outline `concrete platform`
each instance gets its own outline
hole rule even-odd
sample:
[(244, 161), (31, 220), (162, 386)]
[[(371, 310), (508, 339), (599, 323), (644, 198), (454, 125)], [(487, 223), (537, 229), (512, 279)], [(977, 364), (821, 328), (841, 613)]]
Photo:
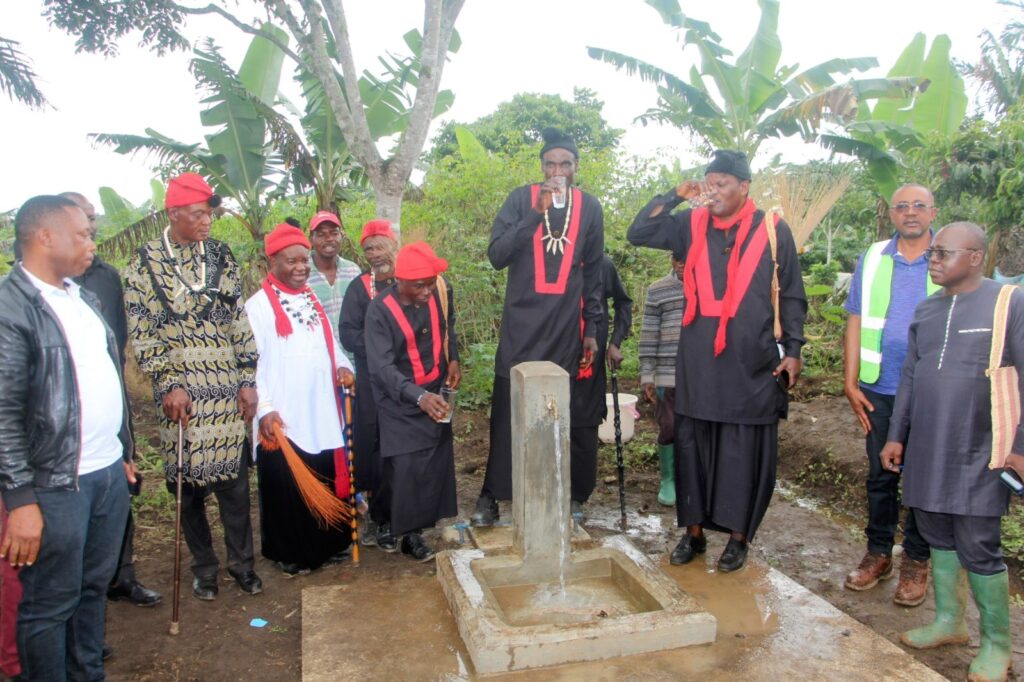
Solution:
[[(509, 553), (513, 551), (513, 533), (511, 523), (501, 523), (487, 528), (477, 528), (470, 526), (466, 531), (469, 539), (474, 547), (489, 555)], [(591, 548), (594, 544), (592, 538), (583, 526), (573, 523), (571, 542), (573, 550)]]
[(610, 606), (595, 613), (602, 597), (579, 622), (562, 618), (553, 621), (532, 595), (521, 602), (534, 617), (525, 623), (504, 610), (495, 594), (504, 584), (536, 587), (525, 564), (517, 556), (485, 556), (479, 549), (444, 552), (437, 557), (438, 576), (476, 671), (485, 674), (541, 668), (569, 662), (592, 661), (709, 643), (715, 640), (715, 620), (621, 535), (607, 537), (599, 548), (574, 552), (561, 589), (573, 581), (573, 574), (592, 566), (603, 576), (613, 576), (609, 583), (618, 595), (635, 597), (635, 602), (619, 613)]
[[(489, 677), (500, 680), (668, 680), (695, 679), (724, 682), (728, 680), (824, 680), (929, 682), (945, 679), (902, 650), (777, 571), (752, 557), (745, 568), (733, 574), (718, 574), (713, 567), (718, 554), (709, 552), (701, 562), (677, 568), (662, 560), (662, 570), (717, 619), (717, 640), (712, 644)], [(411, 576), (385, 581), (368, 574), (345, 585), (304, 589), (302, 612), (302, 665), (304, 682), (333, 682), (337, 680), (478, 680), (436, 577)]]

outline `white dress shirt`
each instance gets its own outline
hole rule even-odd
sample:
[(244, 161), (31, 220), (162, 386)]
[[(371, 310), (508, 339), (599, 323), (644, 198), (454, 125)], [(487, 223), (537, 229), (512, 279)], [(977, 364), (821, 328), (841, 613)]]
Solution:
[(58, 288), (38, 278), (22, 265), (23, 270), (32, 284), (41, 292), (44, 300), (55, 314), (62, 328), (69, 350), (75, 374), (80, 412), (81, 448), (78, 470), (80, 476), (105, 468), (122, 458), (123, 446), (118, 436), (122, 426), (124, 407), (121, 383), (117, 369), (108, 351), (106, 326), (99, 314), (81, 298), (81, 287), (69, 279), (65, 279), (64, 288)]
[[(315, 454), (344, 445), (342, 427), (337, 408), (335, 378), (337, 368), (353, 368), (332, 331), (331, 337), (334, 348), (335, 368), (331, 364), (323, 331), (319, 323), (311, 328), (289, 316), (293, 332), (284, 339), (277, 334), (273, 309), (266, 293), (261, 289), (246, 301), (245, 308), (259, 353), (255, 385), (260, 396), (253, 430), (258, 440), (259, 419), (276, 410), (280, 414), (286, 434), (304, 453)], [(283, 293), (282, 298), (292, 309), (305, 309), (306, 296)]]

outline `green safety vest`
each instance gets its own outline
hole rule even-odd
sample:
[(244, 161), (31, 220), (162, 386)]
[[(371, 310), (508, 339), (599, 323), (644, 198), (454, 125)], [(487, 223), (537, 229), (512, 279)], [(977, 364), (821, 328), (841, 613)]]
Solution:
[[(876, 383), (880, 375), (882, 356), (881, 349), (883, 332), (890, 303), (893, 273), (893, 259), (891, 255), (881, 253), (892, 240), (888, 239), (873, 243), (865, 253), (862, 270), (861, 295), (860, 364), (859, 380), (866, 384)], [(926, 291), (928, 296), (942, 288), (932, 282), (930, 277), (926, 277)]]

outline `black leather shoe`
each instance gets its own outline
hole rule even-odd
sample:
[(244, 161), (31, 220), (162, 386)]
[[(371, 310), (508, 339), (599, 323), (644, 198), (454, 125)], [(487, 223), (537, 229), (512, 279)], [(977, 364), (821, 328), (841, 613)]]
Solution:
[(718, 562), (718, 570), (722, 572), (731, 572), (739, 569), (744, 565), (748, 547), (747, 542), (730, 538)]
[(108, 588), (107, 595), (108, 599), (112, 601), (119, 601), (126, 600), (137, 606), (144, 607), (151, 607), (161, 602), (162, 598), (161, 594), (153, 590), (147, 588), (137, 581), (129, 583), (119, 583)]
[(282, 562), (276, 562), (277, 567), (283, 572), (286, 578), (292, 578), (301, 575), (306, 575), (311, 572), (308, 567), (304, 567), (296, 563)]
[(673, 565), (682, 565), (691, 562), (697, 554), (703, 554), (706, 550), (706, 539), (704, 535), (697, 536), (695, 537), (686, 532), (670, 555), (670, 563)]
[(482, 495), (477, 501), (476, 508), (470, 519), (471, 526), (476, 527), (492, 527), (500, 517), (498, 504), (496, 500)]
[(193, 580), (192, 587), (193, 595), (200, 600), (209, 601), (215, 600), (218, 593), (218, 588), (216, 576), (201, 578), (196, 576)]
[(425, 562), (434, 558), (435, 553), (425, 542), (419, 533), (409, 533), (403, 537), (401, 550), (403, 554), (407, 555), (419, 562)]
[(261, 593), (263, 589), (263, 585), (261, 580), (253, 570), (249, 570), (242, 573), (236, 573), (229, 570), (229, 573), (243, 591), (251, 595), (255, 595)]
[(102, 661), (106, 661), (114, 656), (114, 648), (111, 646), (105, 643), (102, 648)]
[(390, 532), (390, 523), (380, 524), (376, 539), (375, 544), (382, 550), (388, 553), (392, 553), (398, 550), (398, 539)]

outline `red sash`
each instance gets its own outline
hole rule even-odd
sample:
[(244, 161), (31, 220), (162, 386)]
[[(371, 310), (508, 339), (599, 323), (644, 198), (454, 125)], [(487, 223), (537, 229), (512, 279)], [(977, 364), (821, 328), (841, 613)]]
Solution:
[(365, 288), (367, 294), (372, 300), (373, 294), (371, 283), (371, 276), (368, 272), (360, 276), (360, 280), (361, 280)]
[[(739, 261), (735, 286), (735, 294), (725, 312), (726, 319), (733, 318), (747, 291), (767, 244), (767, 229), (757, 229)], [(708, 251), (706, 247), (696, 262), (696, 279), (700, 313), (707, 317), (719, 317), (723, 315), (723, 300), (715, 298)], [(733, 248), (739, 248), (740, 244), (736, 243)]]
[(391, 313), (403, 334), (406, 340), (407, 348), (413, 371), (413, 379), (417, 385), (422, 386), (434, 381), (439, 377), (440, 367), (440, 359), (442, 346), (438, 310), (433, 294), (429, 300), (433, 353), (433, 367), (430, 373), (426, 373), (416, 341), (416, 335), (399, 303), (394, 296), (386, 296), (383, 301)]
[[(332, 369), (336, 379), (336, 360), (334, 350), (334, 339), (331, 326), (320, 302), (307, 284), (302, 290), (293, 290), (269, 273), (262, 286), (270, 302), (275, 315), (276, 330), (279, 336), (286, 337), (292, 333), (291, 323), (281, 306), (280, 301), (270, 284), (278, 287), (283, 292), (294, 295), (308, 291), (312, 294), (312, 300), (320, 321)], [(345, 448), (341, 447), (334, 450), (335, 477), (334, 483), (336, 497), (345, 498), (349, 493), (350, 481)], [(343, 412), (339, 393), (335, 389), (334, 396), (340, 422), (344, 423)]]
[[(544, 222), (539, 223), (533, 239), (533, 248), (535, 275), (535, 292), (539, 294), (548, 294), (561, 295), (565, 293), (578, 236), (582, 209), (582, 192), (576, 188), (572, 188), (572, 199), (573, 211), (568, 228), (568, 237), (569, 241), (565, 246), (556, 281), (548, 282), (545, 263), (543, 238), (544, 234)], [(540, 185), (531, 185), (531, 206), (535, 206)]]

